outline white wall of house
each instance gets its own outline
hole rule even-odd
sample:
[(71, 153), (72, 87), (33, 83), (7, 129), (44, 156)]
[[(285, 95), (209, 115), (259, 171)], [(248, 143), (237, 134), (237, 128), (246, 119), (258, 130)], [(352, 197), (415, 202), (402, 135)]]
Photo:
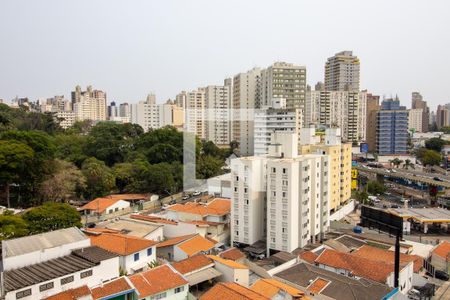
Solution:
[(115, 203), (107, 208), (104, 212), (103, 214), (107, 215), (108, 214), (114, 213), (114, 212), (122, 210), (130, 207), (130, 203), (128, 201), (122, 200), (120, 200)]
[(197, 233), (197, 226), (193, 224), (185, 223), (178, 223), (177, 225), (169, 224), (164, 224), (163, 229), (163, 235), (167, 238), (171, 238), (186, 235), (193, 234)]
[(222, 273), (222, 274), (218, 279), (218, 281), (223, 282), (234, 282), (244, 286), (247, 287), (249, 286), (249, 269), (239, 269), (233, 268), (221, 263), (222, 262), (215, 261), (215, 267), (218, 271)]
[[(60, 246), (49, 248), (20, 255), (9, 257), (3, 257), (3, 267), (5, 271), (12, 269), (17, 269), (29, 265), (35, 264), (59, 257), (65, 256), (70, 254), (72, 250), (87, 247), (91, 245), (89, 237), (85, 239), (80, 241), (79, 241), (62, 245)], [(4, 251), (3, 254), (4, 256), (6, 251)]]
[(164, 230), (163, 226), (160, 226), (160, 227), (156, 229), (150, 233), (143, 237), (144, 238), (150, 240), (158, 241), (162, 241), (164, 238)]
[[(92, 268), (73, 273), (31, 286), (7, 293), (5, 296), (5, 300), (16, 300), (17, 293), (26, 290), (31, 289), (31, 295), (19, 299), (22, 300), (32, 300), (45, 298), (71, 288), (76, 288), (85, 285), (92, 287), (99, 285), (103, 282), (111, 280), (119, 277), (119, 257), (115, 257), (110, 259), (102, 261), (100, 264)], [(40, 292), (40, 286), (51, 282), (54, 284), (53, 288)], [(65, 278), (73, 275), (74, 280), (61, 286), (61, 279)], [(92, 275), (87, 277), (81, 278), (81, 273), (85, 272), (91, 270), (92, 270)]]
[(173, 260), (175, 261), (179, 261), (188, 258), (188, 255), (176, 245), (172, 248), (174, 248), (174, 251), (173, 256), (174, 254)]
[(176, 288), (167, 290), (167, 291), (160, 293), (148, 296), (144, 298), (139, 299), (152, 300), (157, 298), (153, 298), (151, 297), (156, 297), (157, 295), (165, 293), (165, 297), (161, 297), (161, 299), (179, 300), (183, 300), (187, 299), (188, 295), (188, 292), (189, 288), (187, 284)]
[[(413, 262), (409, 262), (404, 268), (400, 270), (399, 277), (399, 289), (402, 294), (407, 294), (407, 292), (411, 289), (413, 285), (412, 280), (414, 272), (413, 271)], [(388, 276), (386, 284), (390, 287), (394, 287), (394, 272), (393, 272)]]
[[(151, 249), (151, 255), (148, 255), (147, 250), (147, 249), (144, 249), (140, 251), (126, 256), (122, 256), (121, 259), (121, 265), (120, 267), (128, 273), (126, 274), (131, 274), (135, 273), (134, 269), (135, 270), (142, 268), (145, 270), (148, 268), (148, 264), (156, 260), (156, 247), (155, 246), (148, 248), (149, 249)], [(139, 253), (137, 261), (136, 259), (135, 261), (135, 254)]]
[(448, 272), (450, 271), (450, 263), (448, 262), (443, 258), (442, 257), (435, 254), (432, 254), (431, 257), (431, 263), (435, 268), (437, 270)]

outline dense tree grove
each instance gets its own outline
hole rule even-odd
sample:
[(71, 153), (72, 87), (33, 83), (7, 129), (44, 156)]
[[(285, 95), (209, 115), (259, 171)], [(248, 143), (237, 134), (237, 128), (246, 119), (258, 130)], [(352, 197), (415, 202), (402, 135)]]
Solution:
[[(0, 205), (25, 208), (39, 205), (45, 202), (65, 202), (78, 199), (89, 200), (112, 193), (156, 193), (163, 196), (181, 190), (183, 183), (183, 133), (170, 126), (146, 132), (137, 124), (119, 124), (111, 122), (100, 122), (95, 125), (88, 121), (78, 122), (71, 128), (63, 130), (50, 114), (31, 113), (25, 108), (11, 108), (0, 103)], [(211, 142), (202, 142), (196, 138), (197, 178), (207, 178), (221, 173), (225, 160), (237, 145), (233, 143), (230, 149), (220, 149)]]

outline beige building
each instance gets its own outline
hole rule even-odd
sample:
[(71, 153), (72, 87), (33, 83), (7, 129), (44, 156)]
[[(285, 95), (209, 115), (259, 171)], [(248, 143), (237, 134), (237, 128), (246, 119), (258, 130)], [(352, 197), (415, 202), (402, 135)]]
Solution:
[(76, 121), (75, 114), (73, 111), (60, 111), (56, 112), (56, 118), (59, 122), (60, 126), (64, 129), (66, 129), (74, 125), (75, 121)]
[(183, 92), (176, 97), (177, 99), (181, 99), (185, 98), (185, 119), (184, 130), (195, 134), (201, 139), (205, 139), (206, 137), (205, 110), (206, 106), (205, 100), (206, 94), (205, 88), (199, 88), (190, 92)]
[(374, 95), (367, 93), (366, 104), (366, 142), (368, 146), (370, 152), (374, 152), (376, 148), (376, 139), (377, 117), (378, 112), (380, 109), (380, 104), (379, 102), (380, 96)]
[(436, 113), (436, 120), (437, 128), (439, 129), (442, 127), (446, 127), (450, 126), (450, 112), (446, 105), (438, 105)]
[(231, 128), (232, 86), (231, 79), (226, 79), (223, 86), (207, 86), (205, 89), (205, 103), (206, 107), (205, 114), (206, 112), (205, 122), (206, 140), (214, 142), (218, 146), (228, 146), (231, 140), (232, 131)]
[(359, 91), (360, 81), (360, 62), (357, 56), (353, 56), (352, 51), (342, 51), (329, 58), (328, 59), (325, 66), (325, 90), (330, 91)]
[(408, 110), (408, 128), (409, 130), (413, 130), (416, 132), (423, 132), (423, 109), (412, 109)]
[(87, 120), (98, 121), (102, 121), (107, 120), (107, 110), (106, 93), (102, 91), (98, 90), (92, 90), (92, 86), (88, 86), (86, 91), (81, 91), (81, 86), (76, 86), (76, 90), (72, 92), (72, 100), (73, 110), (75, 114), (75, 119), (78, 121)]
[(351, 170), (352, 148), (350, 143), (341, 143), (340, 128), (332, 128), (326, 129), (324, 140), (322, 142), (320, 136), (316, 136), (315, 128), (302, 128), (300, 139), (301, 143), (299, 150), (300, 154), (321, 154), (329, 156), (330, 172), (330, 182), (329, 192), (330, 201), (329, 208), (332, 213), (337, 210), (351, 198)]

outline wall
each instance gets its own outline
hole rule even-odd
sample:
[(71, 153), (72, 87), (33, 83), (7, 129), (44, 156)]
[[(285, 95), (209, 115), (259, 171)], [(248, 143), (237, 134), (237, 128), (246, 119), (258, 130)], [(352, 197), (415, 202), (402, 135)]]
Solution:
[(197, 232), (197, 226), (193, 224), (183, 223), (179, 223), (176, 225), (168, 224), (164, 224), (163, 229), (163, 233), (166, 238), (171, 238), (185, 235), (194, 234)]
[(226, 265), (223, 264), (217, 261), (215, 261), (215, 269), (216, 269), (223, 274), (218, 278), (219, 283), (220, 282), (233, 282), (238, 283), (244, 286), (248, 287), (249, 281), (249, 269), (235, 269)]
[[(400, 270), (399, 277), (399, 291), (403, 294), (407, 294), (408, 291), (412, 288), (413, 268), (413, 262), (409, 262), (404, 268)], [(388, 277), (386, 282), (388, 286), (393, 287), (394, 287), (394, 272), (392, 272)]]
[(330, 216), (330, 221), (337, 221), (342, 219), (346, 216), (354, 211), (355, 207), (355, 200), (351, 199), (347, 204), (343, 206), (338, 210), (332, 214)]
[(126, 270), (127, 274), (133, 274), (134, 272), (135, 271), (131, 269), (143, 268), (145, 271), (148, 267), (148, 263), (150, 263), (156, 260), (156, 247), (154, 246), (150, 248), (152, 248), (152, 254), (149, 256), (147, 256), (147, 249), (144, 249), (136, 253), (139, 253), (139, 260), (135, 261), (134, 260), (134, 255), (135, 253), (129, 255), (122, 257), (124, 265), (121, 265), (122, 269)]
[(144, 237), (146, 239), (156, 241), (162, 241), (164, 239), (164, 235), (163, 226), (161, 226), (155, 230)]
[(172, 261), (174, 260), (174, 246), (167, 246), (169, 247), (157, 248), (156, 251), (157, 251), (156, 256), (159, 257), (163, 258), (167, 260)]
[(115, 212), (123, 210), (130, 207), (130, 203), (128, 201), (120, 200), (115, 203), (107, 208), (103, 214), (104, 215), (110, 214)]
[(188, 258), (188, 255), (183, 251), (175, 245), (174, 247), (173, 245), (174, 251), (174, 256), (173, 260), (175, 261), (179, 261)]
[[(175, 289), (172, 289), (165, 291), (166, 295), (166, 297), (162, 299), (179, 300), (183, 300), (187, 299), (189, 290), (189, 286), (187, 284), (183, 286), (183, 291), (179, 293), (175, 294)], [(152, 296), (156, 296), (158, 294), (154, 294), (141, 299), (150, 300), (152, 300)]]

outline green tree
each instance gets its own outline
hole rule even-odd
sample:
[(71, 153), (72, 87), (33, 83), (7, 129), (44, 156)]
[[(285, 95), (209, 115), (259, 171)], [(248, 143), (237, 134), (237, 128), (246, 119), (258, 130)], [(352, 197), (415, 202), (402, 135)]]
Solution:
[(85, 197), (88, 199), (92, 199), (103, 196), (111, 192), (115, 185), (115, 179), (110, 169), (106, 166), (104, 162), (92, 157), (84, 161), (82, 168), (82, 172), (86, 179), (86, 184)]
[(375, 195), (384, 193), (386, 189), (383, 184), (380, 183), (376, 181), (371, 180), (373, 181), (369, 181), (367, 185), (367, 190), (369, 194)]
[(9, 207), (11, 206), (10, 195), (10, 186), (12, 183), (16, 183), (20, 184), (22, 176), (27, 172), (28, 167), (27, 162), (33, 159), (34, 155), (33, 149), (27, 145), (18, 141), (11, 140), (7, 141), (3, 140), (0, 140), (0, 183), (4, 186), (6, 198), (7, 206)]
[(415, 169), (415, 166), (410, 159), (406, 159), (404, 163), (403, 168), (407, 170), (410, 168)]
[(206, 155), (208, 156), (202, 156), (197, 162), (197, 167), (196, 165), (197, 173), (197, 177), (205, 179), (219, 175), (223, 173), (222, 169), (223, 163), (224, 162), (220, 159), (212, 156)]
[(368, 197), (369, 196), (367, 192), (364, 190), (362, 191), (357, 191), (356, 194), (356, 199), (362, 204), (369, 204)]
[(392, 160), (392, 164), (397, 168), (399, 168), (399, 167), (403, 162), (404, 161), (398, 158), (396, 158)]
[(29, 233), (34, 234), (72, 227), (81, 227), (81, 220), (80, 215), (76, 209), (65, 203), (61, 203), (47, 202), (40, 206), (31, 209), (24, 214), (23, 218), (28, 224)]
[(14, 238), (25, 236), (28, 234), (28, 225), (26, 221), (22, 217), (15, 215), (5, 213), (0, 216), (0, 240), (4, 240)]
[(176, 184), (173, 175), (171, 171), (171, 165), (167, 163), (162, 163), (156, 164), (150, 166), (143, 174), (146, 179), (146, 183), (149, 191), (154, 193), (161, 194), (171, 193), (176, 192)]
[(421, 159), (422, 163), (426, 166), (431, 166), (440, 165), (442, 158), (440, 153), (433, 150), (426, 150), (424, 153), (422, 158)]
[(88, 156), (84, 153), (84, 149), (87, 142), (87, 136), (79, 134), (58, 134), (53, 139), (56, 146), (56, 157), (73, 163), (80, 168), (83, 162)]
[(433, 151), (441, 152), (444, 145), (446, 145), (448, 142), (440, 138), (432, 138), (425, 141), (425, 147), (430, 150), (435, 150)]
[(154, 164), (165, 162), (182, 161), (182, 157), (183, 153), (181, 148), (177, 148), (174, 146), (170, 144), (156, 144), (146, 151), (146, 155), (149, 162), (149, 163)]

